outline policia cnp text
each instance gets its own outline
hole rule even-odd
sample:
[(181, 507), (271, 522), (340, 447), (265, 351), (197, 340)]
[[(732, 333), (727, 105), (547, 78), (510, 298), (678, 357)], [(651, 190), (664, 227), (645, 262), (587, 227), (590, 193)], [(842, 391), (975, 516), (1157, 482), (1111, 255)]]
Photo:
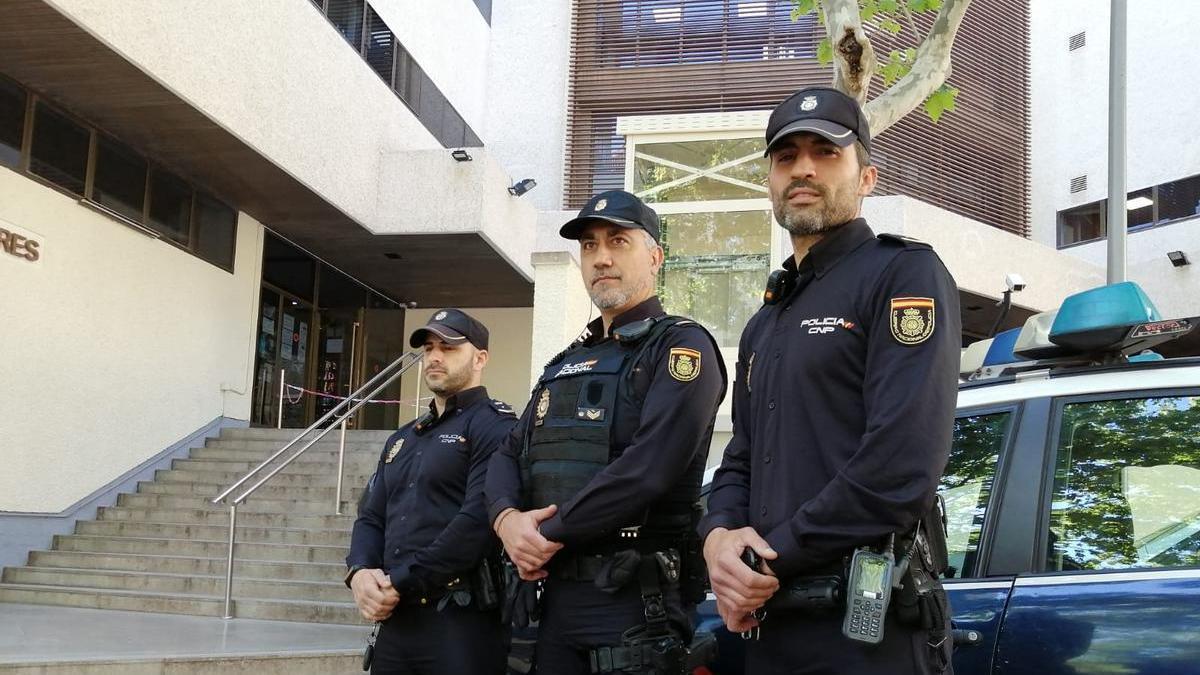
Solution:
[(725, 389), (724, 365), (712, 337), (698, 324), (682, 317), (666, 316), (653, 288), (663, 259), (657, 214), (628, 192), (612, 191), (594, 196), (575, 219), (562, 226), (561, 236), (579, 240), (583, 280), (600, 314), (579, 340), (549, 362), (508, 445), (492, 457), (487, 482), (490, 518), (524, 581), (515, 599), (527, 614), (536, 584), (543, 584), (534, 669), (544, 675), (599, 673), (679, 674), (689, 659), (702, 659), (699, 648), (691, 650), (690, 608), (703, 597), (703, 576), (694, 526), (699, 517), (699, 493), (716, 410)]

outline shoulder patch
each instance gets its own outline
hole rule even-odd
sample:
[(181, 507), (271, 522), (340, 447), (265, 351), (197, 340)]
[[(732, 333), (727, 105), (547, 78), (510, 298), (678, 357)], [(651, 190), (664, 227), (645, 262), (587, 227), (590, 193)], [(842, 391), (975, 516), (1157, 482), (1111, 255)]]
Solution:
[(691, 381), (697, 378), (701, 369), (701, 353), (693, 349), (681, 347), (674, 347), (670, 349), (668, 360), (668, 371), (674, 379), (685, 382)]
[(514, 409), (506, 403), (497, 399), (492, 399), (490, 402), (492, 408), (501, 415), (516, 416)]
[(935, 326), (935, 300), (931, 298), (907, 297), (900, 297), (890, 299), (890, 326), (893, 337), (900, 343), (906, 345), (914, 345), (922, 343), (933, 334)]
[(896, 243), (906, 247), (932, 249), (931, 245), (925, 242), (894, 233), (879, 233), (876, 237), (882, 241)]

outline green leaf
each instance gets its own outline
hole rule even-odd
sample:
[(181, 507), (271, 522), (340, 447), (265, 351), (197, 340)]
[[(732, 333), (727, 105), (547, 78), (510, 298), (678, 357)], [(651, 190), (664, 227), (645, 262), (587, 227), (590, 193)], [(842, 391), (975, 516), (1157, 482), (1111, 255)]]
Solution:
[(833, 59), (833, 51), (830, 40), (828, 38), (824, 38), (819, 42), (817, 49), (817, 56), (818, 62), (824, 65), (832, 63)]
[(899, 7), (899, 0), (879, 0), (878, 10), (883, 13), (894, 13), (898, 11)]
[(879, 11), (877, 0), (861, 0), (860, 11), (860, 20), (864, 22), (871, 21)]
[(904, 61), (904, 55), (898, 50), (892, 50), (886, 63), (881, 64), (879, 71), (884, 81), (884, 86), (888, 87), (906, 75), (911, 69), (911, 63)]
[(890, 18), (882, 20), (879, 24), (880, 28), (894, 35), (899, 34), (902, 30), (902, 25), (897, 21)]
[(959, 92), (957, 88), (947, 85), (942, 85), (938, 90), (931, 94), (924, 104), (925, 109), (931, 120), (936, 124), (945, 112), (953, 112), (956, 108), (956, 98)]
[(923, 12), (929, 10), (929, 0), (908, 0), (907, 5), (909, 10), (913, 12)]
[(817, 0), (793, 0), (793, 9), (791, 15), (793, 21), (797, 20), (799, 17), (804, 16), (813, 12), (817, 9)]

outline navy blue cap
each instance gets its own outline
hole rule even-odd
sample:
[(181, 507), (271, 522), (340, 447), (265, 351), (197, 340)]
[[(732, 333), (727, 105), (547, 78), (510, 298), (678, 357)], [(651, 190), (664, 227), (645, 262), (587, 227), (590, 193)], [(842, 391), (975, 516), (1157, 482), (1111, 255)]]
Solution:
[(816, 133), (840, 147), (847, 147), (857, 139), (870, 154), (871, 150), (870, 130), (866, 117), (856, 100), (837, 89), (826, 87), (809, 87), (798, 91), (776, 107), (770, 116), (766, 131), (767, 155), (776, 143), (789, 135), (800, 132)]
[(656, 242), (660, 242), (660, 223), (657, 213), (634, 195), (622, 190), (610, 190), (593, 196), (580, 211), (577, 217), (564, 224), (560, 229), (560, 236), (569, 239), (579, 239), (584, 229), (598, 220), (605, 221), (630, 229), (642, 229), (649, 233)]
[(420, 347), (425, 343), (428, 333), (432, 333), (448, 344), (460, 344), (468, 341), (477, 348), (484, 350), (488, 349), (489, 331), (483, 324), (459, 309), (447, 308), (434, 313), (426, 324), (412, 333), (409, 342), (411, 347)]

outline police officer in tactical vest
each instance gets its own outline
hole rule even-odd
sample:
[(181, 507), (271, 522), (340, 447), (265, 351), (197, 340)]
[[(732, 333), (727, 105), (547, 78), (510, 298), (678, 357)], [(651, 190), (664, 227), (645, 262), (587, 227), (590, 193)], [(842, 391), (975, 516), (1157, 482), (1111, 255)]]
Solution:
[(599, 313), (580, 338), (548, 363), (507, 446), (491, 457), (486, 487), (491, 522), (523, 581), (517, 601), (535, 599), (534, 586), (540, 584), (540, 619), (534, 662), (538, 673), (557, 675), (592, 673), (676, 673), (682, 670), (692, 636), (690, 609), (704, 597), (703, 570), (694, 529), (700, 515), (699, 494), (716, 411), (725, 391), (725, 372), (716, 343), (705, 328), (683, 317), (666, 315), (655, 293), (656, 277), (663, 263), (658, 214), (625, 191), (610, 191), (595, 195), (559, 234), (579, 241), (582, 279)]

